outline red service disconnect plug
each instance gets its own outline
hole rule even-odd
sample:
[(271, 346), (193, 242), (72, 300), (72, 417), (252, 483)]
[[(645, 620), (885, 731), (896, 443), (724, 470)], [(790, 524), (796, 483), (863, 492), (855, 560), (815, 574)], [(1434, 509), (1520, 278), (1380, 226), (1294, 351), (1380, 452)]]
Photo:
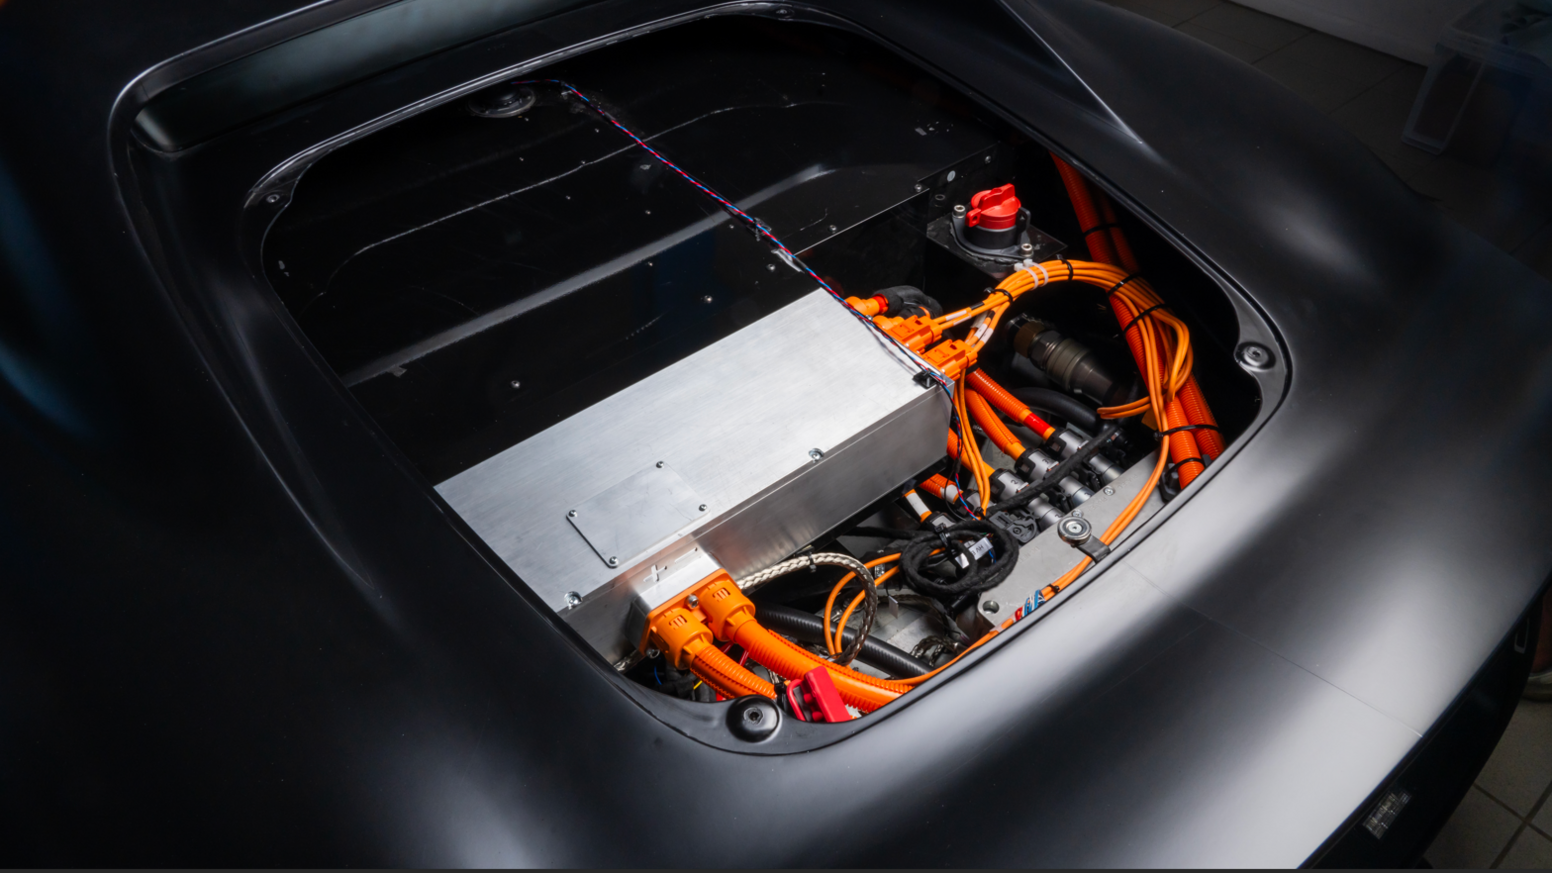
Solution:
[(796, 717), (805, 721), (839, 722), (848, 720), (852, 717), (826, 669), (822, 667), (817, 667), (803, 675), (803, 679), (788, 686), (788, 700)]
[(988, 230), (1006, 230), (1014, 227), (1017, 221), (1021, 204), (1011, 183), (994, 188), (981, 191), (973, 195), (970, 201), (971, 208), (966, 216), (965, 222), (967, 227), (981, 227)]

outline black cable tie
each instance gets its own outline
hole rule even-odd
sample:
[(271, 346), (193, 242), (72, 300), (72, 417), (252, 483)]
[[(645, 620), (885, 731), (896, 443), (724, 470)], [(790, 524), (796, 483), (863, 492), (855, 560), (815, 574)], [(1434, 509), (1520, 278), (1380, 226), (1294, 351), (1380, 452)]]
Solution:
[(1210, 424), (1192, 424), (1161, 431), (1155, 431), (1155, 435), (1159, 437), (1167, 436), (1175, 433), (1199, 429), (1203, 429), (1221, 432), (1221, 430), (1218, 426)]
[(1001, 293), (1007, 298), (1009, 305), (1016, 299), (1009, 291), (999, 288), (988, 289), (992, 293)]
[(1129, 274), (1124, 278), (1109, 289), (1106, 293), (1107, 298), (1114, 294), (1127, 284), (1135, 279), (1140, 278), (1142, 274), (1139, 272)]
[(1113, 228), (1119, 228), (1118, 222), (1107, 222), (1095, 226), (1087, 230), (1083, 231), (1082, 235), (1084, 238), (1096, 232)]
[(1193, 456), (1182, 459), (1177, 462), (1172, 462), (1169, 467), (1175, 470), (1187, 463), (1194, 462), (1198, 463), (1205, 471), (1206, 463), (1202, 458), (1196, 456)]
[(1133, 317), (1125, 326), (1122, 331), (1123, 338), (1129, 330), (1143, 318), (1158, 309), (1166, 308), (1168, 304), (1162, 303), (1146, 308)]

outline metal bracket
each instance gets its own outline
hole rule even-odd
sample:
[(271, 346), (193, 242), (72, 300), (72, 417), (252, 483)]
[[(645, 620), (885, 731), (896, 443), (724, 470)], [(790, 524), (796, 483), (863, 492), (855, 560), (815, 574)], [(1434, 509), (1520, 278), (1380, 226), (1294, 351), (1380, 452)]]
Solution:
[(1061, 520), (1057, 526), (1058, 536), (1065, 542), (1081, 551), (1097, 563), (1110, 554), (1110, 547), (1092, 534), (1092, 526), (1085, 518), (1070, 516)]

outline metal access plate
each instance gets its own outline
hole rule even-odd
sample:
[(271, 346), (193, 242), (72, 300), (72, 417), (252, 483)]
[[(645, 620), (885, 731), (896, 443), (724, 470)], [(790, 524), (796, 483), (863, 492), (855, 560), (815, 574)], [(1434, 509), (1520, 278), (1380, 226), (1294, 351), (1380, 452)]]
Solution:
[(567, 512), (567, 518), (607, 566), (614, 567), (679, 531), (684, 526), (706, 514), (707, 504), (667, 463), (659, 462), (585, 500)]

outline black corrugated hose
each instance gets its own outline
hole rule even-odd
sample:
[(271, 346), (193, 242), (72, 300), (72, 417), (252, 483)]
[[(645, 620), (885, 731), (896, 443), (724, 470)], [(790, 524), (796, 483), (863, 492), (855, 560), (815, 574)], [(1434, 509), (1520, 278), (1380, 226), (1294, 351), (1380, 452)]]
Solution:
[[(772, 604), (756, 603), (756, 616), (761, 624), (771, 630), (784, 633), (806, 642), (823, 642), (823, 620), (820, 616), (789, 607)], [(884, 672), (895, 678), (909, 678), (930, 672), (932, 667), (897, 647), (865, 637), (856, 658), (860, 661)], [(855, 631), (847, 628), (842, 630), (843, 646), (849, 646), (856, 635)]]

